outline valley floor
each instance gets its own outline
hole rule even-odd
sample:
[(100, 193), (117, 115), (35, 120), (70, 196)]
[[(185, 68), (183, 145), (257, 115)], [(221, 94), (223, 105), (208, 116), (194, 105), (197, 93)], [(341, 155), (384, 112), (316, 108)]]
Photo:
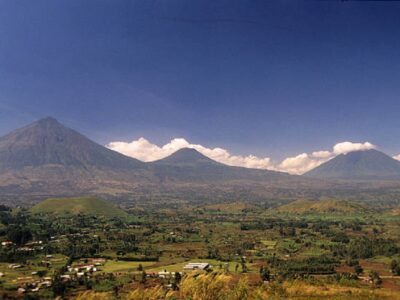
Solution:
[[(11, 210), (4, 208), (0, 213), (0, 236), (2, 243), (0, 250), (0, 295), (2, 299), (24, 298), (29, 299), (52, 299), (56, 297), (71, 299), (224, 299), (400, 299), (400, 217), (391, 214), (379, 213), (369, 209), (354, 209), (353, 205), (334, 203), (338, 211), (318, 211), (314, 204), (311, 211), (297, 212), (293, 209), (298, 203), (275, 209), (268, 209), (260, 205), (236, 202), (222, 205), (190, 205), (181, 203), (168, 206), (138, 206), (127, 208), (126, 213), (107, 216), (84, 214), (70, 214), (32, 213), (23, 209)], [(205, 268), (191, 270), (189, 263), (203, 263)]]

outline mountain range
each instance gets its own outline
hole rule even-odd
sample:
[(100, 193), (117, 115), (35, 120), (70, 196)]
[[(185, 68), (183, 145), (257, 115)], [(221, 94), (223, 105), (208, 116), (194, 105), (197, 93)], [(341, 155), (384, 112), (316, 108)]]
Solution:
[[(33, 202), (49, 197), (91, 195), (97, 195), (123, 202), (136, 201), (168, 201), (168, 199), (187, 201), (203, 201), (218, 202), (228, 200), (238, 200), (259, 201), (267, 199), (293, 199), (299, 196), (316, 197), (339, 195), (355, 189), (347, 180), (387, 180), (391, 181), (400, 179), (400, 163), (386, 155), (375, 150), (356, 152), (340, 155), (302, 176), (273, 171), (230, 166), (215, 161), (192, 149), (182, 149), (163, 159), (157, 161), (146, 163), (116, 152), (94, 142), (78, 132), (66, 127), (53, 118), (48, 117), (16, 130), (0, 138), (0, 201), (13, 205), (22, 202)], [(369, 189), (371, 185), (367, 183), (363, 188)], [(336, 180), (346, 179), (345, 183)]]

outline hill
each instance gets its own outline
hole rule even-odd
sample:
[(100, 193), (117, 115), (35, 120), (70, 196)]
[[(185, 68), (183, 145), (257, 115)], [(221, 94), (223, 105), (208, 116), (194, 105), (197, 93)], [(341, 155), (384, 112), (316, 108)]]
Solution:
[(81, 214), (93, 215), (109, 217), (126, 217), (127, 213), (121, 209), (117, 207), (106, 201), (99, 199), (95, 197), (81, 197), (77, 198), (50, 198), (39, 203), (32, 207), (30, 210), (33, 213), (47, 213), (61, 215), (69, 213), (74, 215)]
[(289, 213), (336, 213), (334, 214), (341, 213), (347, 214), (356, 213), (365, 213), (372, 212), (372, 210), (365, 206), (361, 204), (353, 202), (341, 200), (323, 200), (319, 201), (301, 200), (297, 200), (290, 203), (281, 206), (275, 209), (275, 211)]
[(303, 175), (304, 176), (319, 178), (350, 179), (355, 180), (396, 180), (400, 179), (400, 162), (381, 152), (376, 150), (368, 150), (366, 151), (358, 151), (342, 154), (336, 157), (308, 172)]

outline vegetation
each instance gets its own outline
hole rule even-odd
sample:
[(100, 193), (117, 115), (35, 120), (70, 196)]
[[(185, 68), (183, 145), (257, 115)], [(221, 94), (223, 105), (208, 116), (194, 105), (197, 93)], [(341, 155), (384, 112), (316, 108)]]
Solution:
[(39, 213), (64, 214), (85, 214), (109, 217), (124, 217), (128, 214), (122, 210), (116, 207), (110, 203), (95, 197), (79, 197), (77, 198), (51, 198), (41, 202), (31, 208), (31, 213)]
[[(360, 299), (393, 299), (400, 294), (399, 264), (400, 260), (400, 241), (399, 218), (387, 213), (375, 212), (366, 206), (364, 210), (349, 209), (359, 204), (346, 201), (309, 202), (318, 209), (297, 210), (298, 200), (289, 209), (266, 208), (266, 203), (249, 205), (238, 201), (225, 205), (221, 204), (151, 203), (126, 207), (124, 211), (98, 199), (90, 198), (80, 198), (70, 200), (47, 200), (31, 209), (2, 207), (0, 211), (0, 242), (0, 297), (5, 298), (52, 299), (58, 295), (65, 298), (108, 299), (235, 299), (295, 298), (297, 294), (306, 299), (310, 296), (340, 298), (350, 294)], [(208, 267), (203, 270), (188, 270), (185, 266), (189, 263), (205, 263)], [(335, 204), (339, 213), (333, 213), (327, 208)], [(118, 211), (118, 215), (101, 213), (112, 209)], [(67, 214), (65, 206), (76, 212)]]
[(277, 210), (278, 212), (301, 213), (332, 213), (336, 214), (343, 213), (349, 214), (360, 213), (371, 213), (372, 209), (369, 208), (364, 205), (357, 203), (348, 201), (340, 200), (327, 200), (319, 201), (301, 200), (297, 200), (285, 205), (278, 207)]

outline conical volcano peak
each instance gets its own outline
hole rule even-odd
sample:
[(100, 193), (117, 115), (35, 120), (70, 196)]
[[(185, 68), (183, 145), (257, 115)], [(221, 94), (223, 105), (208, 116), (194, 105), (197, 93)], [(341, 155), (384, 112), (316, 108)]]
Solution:
[(47, 117), (40, 119), (37, 121), (36, 122), (36, 123), (45, 124), (60, 124), (57, 119), (51, 116), (47, 116)]
[(91, 167), (112, 169), (129, 168), (144, 164), (139, 161), (125, 156), (97, 144), (81, 134), (59, 123), (55, 118), (48, 117), (16, 130), (5, 136), (0, 139), (0, 170), (7, 170), (18, 169), (26, 167), (37, 167), (47, 165), (58, 165), (70, 167), (85, 168)]
[(368, 150), (350, 152), (346, 154), (341, 154), (325, 163), (306, 173), (305, 176), (324, 178), (353, 179), (396, 179), (400, 178), (400, 163), (391, 157), (379, 151), (372, 149)]
[(165, 158), (158, 161), (159, 163), (174, 164), (178, 165), (181, 164), (186, 164), (184, 165), (191, 164), (205, 163), (220, 164), (202, 154), (198, 151), (196, 149), (190, 148), (183, 148), (179, 150), (178, 150), (169, 156)]

